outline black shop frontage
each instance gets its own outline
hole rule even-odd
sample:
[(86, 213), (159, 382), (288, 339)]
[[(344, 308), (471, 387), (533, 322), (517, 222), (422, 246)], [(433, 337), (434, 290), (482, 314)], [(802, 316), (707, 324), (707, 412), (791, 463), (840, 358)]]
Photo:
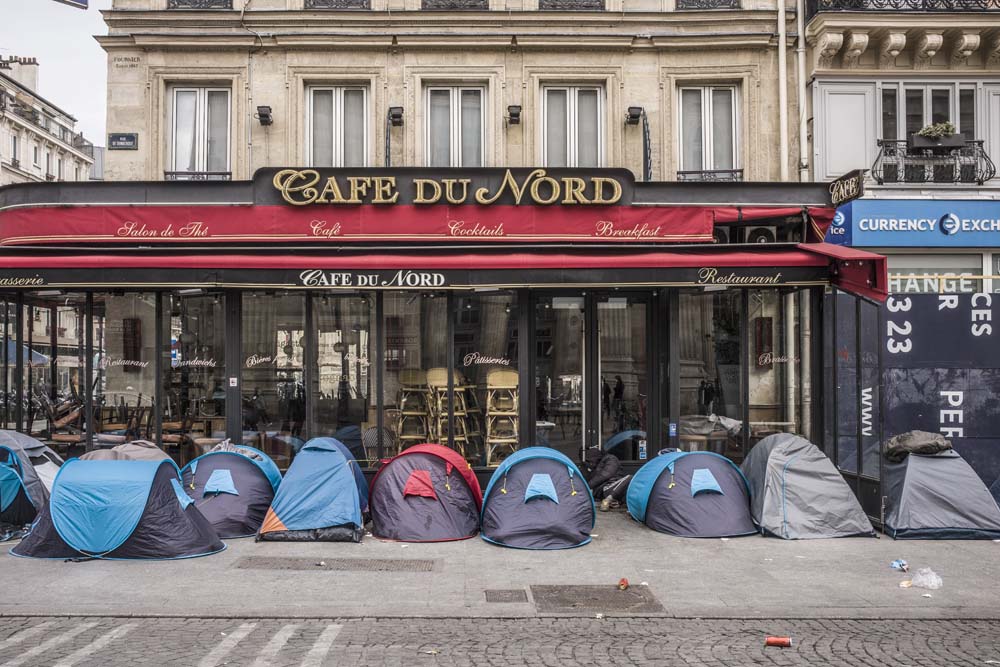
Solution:
[[(584, 447), (601, 446), (638, 465), (664, 447), (714, 451), (739, 461), (758, 440), (779, 430), (801, 433), (827, 450), (864, 455), (868, 431), (858, 425), (878, 374), (878, 346), (862, 335), (887, 287), (883, 257), (821, 242), (833, 214), (827, 185), (762, 183), (637, 183), (623, 170), (354, 170), (265, 169), (246, 182), (67, 183), (0, 187), (0, 297), (5, 345), (0, 416), (6, 428), (24, 431), (71, 454), (110, 444), (119, 435), (154, 440), (182, 462), (225, 438), (262, 448), (285, 468), (304, 440), (330, 435), (347, 444), (367, 468), (413, 444), (434, 441), (454, 448), (477, 469), (487, 470), (520, 446), (549, 445), (578, 460)], [(845, 356), (833, 340), (853, 340), (855, 355)]]

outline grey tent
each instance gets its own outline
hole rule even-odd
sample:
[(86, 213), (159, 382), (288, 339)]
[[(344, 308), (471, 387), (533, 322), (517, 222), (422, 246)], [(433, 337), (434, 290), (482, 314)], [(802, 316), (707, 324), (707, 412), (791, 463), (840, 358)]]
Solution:
[(96, 449), (81, 456), (81, 460), (121, 460), (144, 461), (156, 461), (169, 460), (171, 457), (154, 443), (146, 440), (137, 440), (108, 448)]
[(853, 492), (828, 458), (818, 447), (798, 435), (780, 433), (766, 437), (753, 447), (741, 466), (751, 488), (751, 516), (763, 534), (788, 539), (828, 538), (858, 536), (874, 536), (874, 530)]
[(33, 521), (38, 511), (47, 503), (52, 482), (62, 462), (61, 458), (45, 444), (23, 433), (7, 430), (0, 430), (0, 523), (23, 525)]
[(900, 539), (1000, 539), (1000, 508), (983, 481), (956, 451), (949, 450), (932, 455), (909, 454), (902, 462), (885, 464), (885, 487), (886, 507), (885, 530), (892, 538)]

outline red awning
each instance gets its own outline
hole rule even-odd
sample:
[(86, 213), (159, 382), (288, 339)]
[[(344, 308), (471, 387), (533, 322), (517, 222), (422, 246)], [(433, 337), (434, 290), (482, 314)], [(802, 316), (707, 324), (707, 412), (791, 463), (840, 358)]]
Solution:
[(844, 290), (877, 300), (885, 300), (887, 283), (885, 258), (869, 252), (822, 243), (761, 249), (742, 247), (728, 251), (722, 245), (695, 251), (656, 251), (632, 253), (581, 252), (573, 253), (516, 252), (507, 254), (466, 252), (460, 253), (397, 253), (277, 254), (105, 254), (0, 256), (0, 269), (143, 269), (320, 269), (325, 270), (406, 269), (419, 270), (578, 269), (697, 268), (710, 264), (716, 267), (830, 267), (830, 283)]

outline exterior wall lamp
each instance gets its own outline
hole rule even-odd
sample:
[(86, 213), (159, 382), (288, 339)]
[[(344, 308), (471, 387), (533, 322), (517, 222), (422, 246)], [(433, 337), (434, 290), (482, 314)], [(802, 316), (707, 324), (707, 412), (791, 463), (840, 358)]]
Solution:
[(507, 120), (510, 125), (519, 125), (521, 122), (521, 115), (522, 109), (521, 105), (509, 105), (507, 108), (508, 115), (507, 116)]
[(638, 125), (644, 114), (644, 108), (639, 106), (631, 106), (627, 108), (625, 120), (627, 125)]
[(269, 126), (273, 124), (272, 108), (269, 106), (257, 106), (257, 117), (261, 126)]

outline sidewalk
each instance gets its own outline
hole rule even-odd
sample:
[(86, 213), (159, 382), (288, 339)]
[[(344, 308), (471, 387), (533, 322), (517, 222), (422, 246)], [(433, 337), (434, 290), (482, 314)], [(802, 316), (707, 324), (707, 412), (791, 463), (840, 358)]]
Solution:
[[(645, 616), (744, 618), (1000, 618), (1000, 579), (996, 573), (1000, 544), (989, 541), (894, 541), (888, 538), (791, 542), (756, 536), (726, 540), (692, 540), (661, 535), (636, 524), (620, 511), (599, 514), (592, 544), (568, 551), (542, 552), (498, 548), (477, 538), (461, 542), (407, 545), (368, 538), (361, 544), (321, 543), (291, 544), (230, 540), (226, 552), (205, 558), (158, 562), (62, 562), (15, 558), (6, 554), (12, 543), (3, 544), (0, 566), (9, 593), (0, 598), (0, 616), (61, 614), (259, 617), (528, 617), (566, 614), (537, 611), (529, 586), (612, 585), (625, 576), (635, 588), (645, 582), (665, 611), (641, 613)], [(942, 590), (899, 589), (898, 585), (906, 576), (889, 568), (890, 561), (905, 558), (914, 570), (928, 565), (944, 578)], [(485, 590), (528, 590), (527, 602), (487, 603)], [(408, 571), (365, 571), (357, 569), (367, 563), (339, 559), (390, 559)], [(568, 614), (593, 617), (595, 610), (585, 608)], [(608, 609), (607, 616), (628, 614)]]

